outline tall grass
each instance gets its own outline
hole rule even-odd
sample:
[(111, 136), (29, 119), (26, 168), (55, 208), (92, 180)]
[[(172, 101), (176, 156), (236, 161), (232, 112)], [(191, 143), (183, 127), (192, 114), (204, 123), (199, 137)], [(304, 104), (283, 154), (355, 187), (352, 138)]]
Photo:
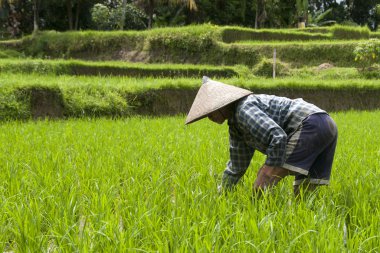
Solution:
[[(2, 73), (0, 76), (0, 91), (5, 88), (50, 87), (58, 87), (63, 90), (84, 87), (94, 88), (98, 87), (106, 89), (111, 87), (117, 89), (125, 90), (131, 92), (168, 88), (200, 88), (202, 75), (196, 78), (158, 78), (148, 77), (144, 78), (118, 77), (77, 76), (63, 75), (58, 76), (52, 75)], [(221, 78), (216, 80), (229, 84), (249, 88), (297, 88), (301, 89), (318, 88), (344, 89), (351, 88), (360, 88), (375, 89), (379, 88), (379, 82), (375, 79), (364, 79), (352, 68), (338, 68), (325, 71), (316, 71), (310, 68), (305, 68), (300, 70), (294, 71), (294, 75), (277, 79), (252, 76), (252, 73), (245, 73), (242, 77), (226, 78)]]
[(229, 77), (236, 76), (241, 69), (248, 69), (248, 67), (243, 66), (239, 66), (239, 69), (233, 67), (223, 66), (198, 65), (182, 64), (149, 64), (114, 61), (104, 62), (93, 62), (74, 60), (52, 60), (30, 59), (2, 59), (0, 62), (0, 73), (21, 73), (26, 74), (33, 73), (37, 74), (66, 75), (79, 75), (102, 76), (118, 76), (141, 77), (170, 77), (174, 78), (179, 77), (195, 77), (204, 75), (216, 77)]
[(379, 251), (380, 239), (379, 187), (380, 159), (380, 135), (378, 130), (380, 112), (348, 112), (332, 114), (339, 128), (339, 138), (331, 185), (299, 201), (294, 200), (291, 189), (292, 178), (286, 179), (271, 192), (258, 199), (251, 199), (251, 188), (257, 169), (264, 161), (264, 156), (256, 154), (246, 175), (235, 191), (223, 196), (218, 195), (216, 188), (228, 157), (228, 138), (226, 125), (218, 126), (206, 120), (187, 127), (183, 125), (185, 117), (165, 118), (133, 118), (122, 120), (83, 120), (22, 122), (8, 122), (0, 125), (0, 196), (0, 223), (0, 251), (29, 252), (75, 251), (84, 252), (183, 252), (187, 251), (204, 252), (360, 252)]

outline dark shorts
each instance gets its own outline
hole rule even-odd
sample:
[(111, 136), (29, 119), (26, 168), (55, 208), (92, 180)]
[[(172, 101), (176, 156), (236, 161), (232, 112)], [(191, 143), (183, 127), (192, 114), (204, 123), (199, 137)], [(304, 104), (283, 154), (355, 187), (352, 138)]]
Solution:
[(298, 185), (306, 181), (312, 184), (329, 184), (330, 177), (337, 140), (337, 128), (335, 123), (328, 114), (321, 113), (311, 115), (304, 120), (302, 124), (290, 137), (287, 144), (286, 151), (287, 158), (283, 167), (295, 173), (296, 175), (294, 185)]

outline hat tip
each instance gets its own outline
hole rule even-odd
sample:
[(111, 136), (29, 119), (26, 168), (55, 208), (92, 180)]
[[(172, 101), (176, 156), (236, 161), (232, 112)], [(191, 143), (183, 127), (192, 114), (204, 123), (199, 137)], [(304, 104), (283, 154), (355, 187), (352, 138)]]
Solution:
[(211, 79), (209, 77), (205, 76), (203, 76), (202, 80), (202, 84), (203, 84), (209, 81)]

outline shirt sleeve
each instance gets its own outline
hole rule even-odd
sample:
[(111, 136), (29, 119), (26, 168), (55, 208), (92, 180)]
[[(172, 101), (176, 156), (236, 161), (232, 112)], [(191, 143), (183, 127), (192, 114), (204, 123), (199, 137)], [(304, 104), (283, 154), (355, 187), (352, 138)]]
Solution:
[(255, 149), (247, 145), (235, 131), (231, 126), (229, 130), (230, 138), (230, 148), (229, 146), (230, 154), (230, 160), (227, 164), (227, 167), (224, 172), (222, 182), (223, 186), (229, 188), (237, 184), (240, 179), (245, 173), (250, 163), (253, 156)]
[(243, 107), (238, 113), (238, 118), (239, 124), (247, 130), (252, 136), (256, 143), (258, 143), (260, 146), (267, 147), (265, 152), (267, 157), (265, 164), (271, 166), (281, 166), (284, 164), (286, 157), (286, 151), (287, 135), (283, 129), (257, 106), (253, 105), (246, 109)]

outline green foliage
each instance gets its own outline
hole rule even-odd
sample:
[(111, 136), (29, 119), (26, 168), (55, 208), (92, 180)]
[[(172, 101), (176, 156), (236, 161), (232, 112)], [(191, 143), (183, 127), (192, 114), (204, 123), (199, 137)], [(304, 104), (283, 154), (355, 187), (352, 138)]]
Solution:
[(110, 32), (98, 32), (94, 31), (80, 32), (65, 32), (63, 33), (51, 31), (38, 33), (34, 36), (28, 36), (23, 38), (22, 42), (22, 48), (26, 55), (44, 58), (86, 58), (103, 57), (111, 59), (112, 57), (109, 52), (117, 49), (119, 50), (125, 47), (141, 51), (144, 44), (144, 33), (120, 31)]
[[(32, 116), (33, 109), (31, 101), (37, 99), (33, 95), (33, 91), (43, 89), (48, 94), (60, 94), (52, 97), (59, 99), (55, 104), (61, 105), (63, 116), (70, 117), (123, 116), (143, 111), (152, 111), (151, 104), (145, 102), (151, 99), (175, 103), (180, 99), (184, 101), (179, 104), (191, 101), (188, 96), (194, 96), (193, 92), (198, 89), (201, 81), (201, 76), (194, 78), (148, 78), (102, 77), (55, 76), (51, 75), (45, 76), (33, 74), (15, 74), (4, 73), (0, 74), (1, 114), (2, 119), (10, 118), (15, 119), (24, 119)], [(273, 90), (297, 90), (301, 92), (305, 90), (313, 90), (316, 95), (319, 89), (344, 92), (348, 94), (352, 91), (353, 96), (349, 95), (349, 99), (356, 99), (357, 90), (373, 90), (375, 97), (380, 88), (378, 81), (374, 79), (365, 79), (352, 69), (337, 71), (339, 73), (313, 72), (295, 75), (294, 70), (290, 71), (291, 77), (284, 76), (280, 78), (273, 79), (264, 77), (253, 77), (245, 65), (239, 72), (239, 77), (224, 79), (217, 79), (223, 82), (253, 90), (261, 90), (261, 92), (273, 92)], [(176, 94), (187, 94), (179, 98), (167, 97), (154, 97), (157, 90), (169, 90)], [(285, 67), (281, 72), (277, 71), (277, 76), (288, 74)], [(267, 68), (270, 77), (272, 68), (270, 64)]]
[[(253, 69), (253, 73), (258, 76), (268, 77), (272, 77), (273, 75), (273, 59), (271, 59), (263, 58)], [(276, 58), (276, 66), (275, 70), (276, 72), (276, 76), (280, 77), (284, 76), (289, 75), (290, 71), (288, 64), (284, 63), (280, 60)]]
[(308, 8), (309, 5), (308, 0), (296, 0), (296, 4), (297, 16), (300, 17), (304, 17), (307, 12)]
[(100, 4), (95, 4), (91, 10), (92, 19), (96, 26), (98, 30), (107, 30), (112, 28), (112, 26), (118, 25), (117, 24), (112, 24), (111, 21), (111, 13), (107, 6), (104, 5), (99, 3)]
[[(316, 33), (327, 34), (331, 33), (331, 31), (332, 27), (326, 26), (322, 27), (316, 26), (309, 27), (311, 26), (300, 29), (295, 30), (295, 31), (311, 33)], [(333, 39), (331, 35), (330, 37), (332, 39)]]
[(105, 5), (99, 3), (95, 4), (91, 10), (92, 20), (98, 30), (117, 30), (122, 28), (122, 26), (126, 29), (138, 30), (147, 29), (147, 16), (140, 10), (135, 6), (131, 4), (126, 4), (125, 15), (125, 20), (121, 21), (122, 17), (122, 13), (123, 11), (121, 6), (114, 8), (109, 7)]
[(126, 7), (126, 14), (124, 22), (124, 29), (129, 30), (127, 29), (136, 30), (142, 30), (147, 28), (148, 18), (146, 14), (133, 4), (127, 4)]
[(30, 73), (56, 75), (73, 75), (112, 76), (145, 77), (169, 77), (173, 78), (188, 77), (197, 77), (205, 75), (212, 77), (224, 78), (236, 76), (238, 75), (236, 67), (222, 66), (197, 65), (181, 64), (145, 64), (137, 63), (115, 62), (93, 62), (73, 60), (39, 60), (25, 59), (21, 60), (10, 59), (6, 60), (0, 60), (0, 71), (3, 73)]
[(71, 86), (63, 90), (64, 101), (65, 105), (65, 115), (72, 117), (84, 117), (109, 116), (125, 116), (130, 114), (131, 112), (130, 108), (128, 107), (126, 99), (122, 96), (118, 90), (111, 87), (94, 86), (90, 85), (89, 85), (79, 87), (75, 86)]
[(251, 50), (257, 50), (259, 57), (264, 57), (268, 58), (272, 57), (274, 48), (275, 50), (276, 48), (278, 57), (285, 62), (289, 63), (294, 67), (313, 66), (317, 66), (323, 63), (328, 62), (336, 66), (344, 67), (355, 66), (356, 63), (353, 58), (352, 54), (357, 42), (351, 41), (319, 41), (315, 42), (273, 42), (274, 43), (269, 42), (264, 44), (260, 42), (248, 43), (242, 43), (242, 46), (250, 46)]
[(364, 69), (358, 70), (360, 78), (367, 79), (372, 79), (376, 80), (380, 79), (380, 66), (377, 64), (375, 64), (370, 67)]
[(4, 49), (0, 49), (0, 59), (13, 58), (20, 58), (24, 57), (23, 54), (15, 50), (8, 49), (2, 50)]
[(370, 38), (376, 39), (374, 38), (380, 39), (380, 32), (373, 32), (370, 34)]
[(316, 27), (323, 26), (328, 26), (335, 25), (337, 21), (333, 20), (333, 8), (330, 8), (324, 11), (323, 9), (322, 9), (318, 11), (313, 15), (309, 15), (308, 26), (312, 26)]
[(367, 69), (375, 63), (379, 63), (380, 55), (380, 40), (376, 39), (371, 39), (368, 41), (362, 42), (358, 44), (355, 48), (353, 52), (355, 57), (355, 61), (358, 62), (362, 69), (362, 70)]
[(27, 73), (50, 74), (60, 74), (69, 73), (70, 69), (66, 64), (59, 64), (59, 62), (55, 62), (43, 60), (30, 60), (26, 59), (20, 60), (15, 60), (0, 60), (0, 71), (3, 73), (7, 72), (10, 73)]
[(20, 89), (9, 87), (0, 87), (0, 121), (6, 120), (17, 119), (27, 119), (31, 116), (30, 107), (30, 99), (29, 94)]
[[(145, 31), (123, 31), (101, 32), (96, 31), (78, 32), (44, 32), (31, 36), (26, 37), (16, 44), (22, 49), (24, 54), (28, 56), (48, 58), (73, 58), (91, 60), (109, 60), (138, 61), (154, 63), (161, 63), (165, 62), (178, 63), (229, 65), (241, 64), (251, 66), (257, 64), (262, 57), (270, 58), (274, 48), (278, 48), (282, 60), (298, 66), (303, 65), (319, 64), (329, 62), (337, 66), (355, 66), (355, 62), (352, 57), (353, 45), (354, 41), (334, 40), (331, 34), (338, 28), (319, 29), (315, 28), (304, 29), (307, 32), (301, 32), (297, 29), (281, 30), (257, 30), (234, 27), (221, 27), (209, 25), (175, 28), (162, 28)], [(346, 36), (352, 39), (363, 29), (359, 28), (345, 28)], [(364, 29), (364, 33), (368, 35), (368, 29)], [(309, 43), (301, 43), (305, 39)], [(235, 42), (227, 44), (223, 42)], [(326, 31), (331, 33), (322, 33)]]
[(318, 33), (300, 32), (296, 30), (264, 29), (257, 30), (253, 29), (237, 27), (223, 27), (222, 30), (222, 41), (228, 43), (239, 41), (251, 40), (262, 41), (290, 41), (294, 40), (301, 41), (324, 40), (331, 39), (330, 35)]
[(260, 198), (252, 198), (252, 184), (259, 167), (266, 158), (260, 153), (256, 153), (244, 177), (235, 190), (223, 196), (218, 195), (216, 188), (228, 157), (228, 130), (226, 125), (216, 127), (206, 119), (188, 127), (183, 126), (184, 116), (159, 118), (131, 118), (120, 120), (98, 119), (87, 119), (60, 121), (4, 122), (0, 125), (0, 160), (1, 168), (0, 179), (3, 183), (0, 193), (2, 211), (0, 215), (0, 246), (3, 252), (36, 252), (49, 250), (67, 252), (172, 252), (335, 252), (369, 252), (377, 249), (380, 242), (378, 231), (380, 224), (379, 204), (380, 188), (378, 181), (380, 134), (378, 127), (380, 120), (380, 112), (358, 112), (331, 113), (339, 128), (339, 138), (330, 185), (300, 199), (294, 199), (292, 192), (293, 177), (286, 178)]
[(361, 39), (369, 39), (370, 35), (370, 30), (366, 27), (355, 27), (341, 26), (337, 25), (332, 28), (332, 35), (334, 39), (342, 39), (346, 40)]

